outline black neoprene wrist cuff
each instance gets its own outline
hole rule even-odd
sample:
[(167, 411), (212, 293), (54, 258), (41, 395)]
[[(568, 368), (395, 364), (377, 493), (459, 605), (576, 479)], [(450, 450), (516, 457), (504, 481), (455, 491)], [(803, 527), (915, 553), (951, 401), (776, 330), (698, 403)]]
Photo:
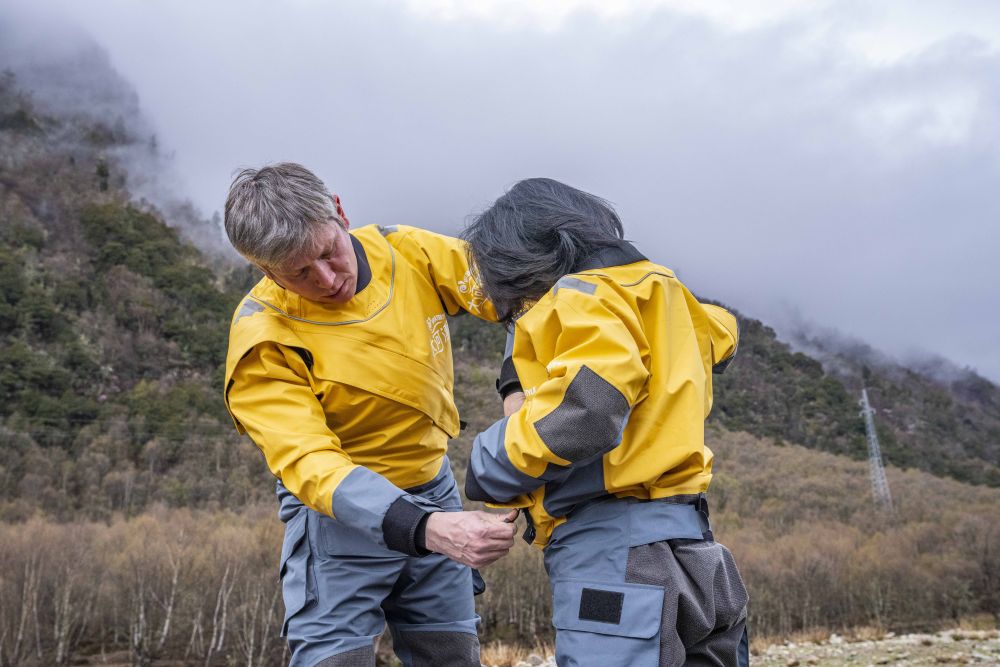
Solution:
[(427, 555), (426, 549), (422, 551), (418, 550), (417, 541), (417, 533), (421, 526), (425, 524), (428, 512), (407, 500), (405, 496), (400, 496), (389, 507), (383, 519), (382, 527), (384, 540), (388, 548), (413, 556)]
[(426, 528), (428, 519), (431, 513), (427, 511), (419, 521), (414, 537), (414, 544), (416, 552), (421, 556), (430, 554), (431, 552), (426, 546)]
[(500, 376), (497, 382), (497, 390), (503, 400), (505, 398), (512, 393), (523, 390), (515, 369), (512, 358), (508, 357), (504, 359), (501, 367)]

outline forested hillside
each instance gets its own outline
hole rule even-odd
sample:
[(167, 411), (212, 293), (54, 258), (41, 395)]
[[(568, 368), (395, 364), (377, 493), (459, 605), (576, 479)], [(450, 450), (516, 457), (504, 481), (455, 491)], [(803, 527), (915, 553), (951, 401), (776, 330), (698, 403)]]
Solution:
[(969, 370), (955, 371), (950, 379), (937, 379), (894, 363), (864, 347), (821, 354), (822, 362), (778, 340), (773, 330), (759, 321), (740, 315), (741, 337), (738, 360), (725, 375), (716, 378), (716, 408), (710, 420), (727, 428), (859, 458), (867, 457), (864, 429), (858, 406), (862, 386), (867, 386), (870, 399), (878, 412), (876, 421), (884, 458), (899, 467), (913, 467), (976, 484), (1000, 485), (1000, 388)]
[(0, 516), (11, 519), (39, 512), (69, 518), (78, 510), (90, 517), (108, 517), (112, 511), (135, 512), (158, 500), (171, 505), (236, 506), (268, 494), (267, 476), (251, 443), (236, 438), (219, 398), (229, 316), (252, 277), (246, 268), (218, 271), (147, 203), (133, 201), (118, 149), (137, 145), (147, 151), (146, 138), (130, 135), (121, 119), (52, 113), (8, 72), (0, 78), (0, 400), (3, 440), (0, 457)]

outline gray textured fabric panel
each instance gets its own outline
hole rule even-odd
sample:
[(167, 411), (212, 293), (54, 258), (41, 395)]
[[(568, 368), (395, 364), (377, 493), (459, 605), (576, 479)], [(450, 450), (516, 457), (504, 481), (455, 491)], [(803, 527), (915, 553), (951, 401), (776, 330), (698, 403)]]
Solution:
[(366, 646), (327, 657), (315, 665), (315, 667), (374, 667), (376, 663), (374, 649), (372, 646)]
[(535, 429), (548, 448), (556, 455), (574, 463), (604, 454), (618, 444), (629, 409), (629, 405), (623, 394), (615, 387), (586, 366), (582, 366), (566, 390), (562, 402), (554, 411), (534, 423)]
[(739, 663), (746, 620), (747, 593), (731, 553), (723, 545), (710, 541), (675, 540), (658, 542), (630, 548), (625, 581), (664, 586), (664, 604), (661, 623), (660, 666), (705, 665), (728, 667)]
[(423, 631), (401, 633), (411, 660), (407, 667), (440, 667), (444, 666), (465, 667), (480, 667), (480, 647), (476, 634), (461, 632)]

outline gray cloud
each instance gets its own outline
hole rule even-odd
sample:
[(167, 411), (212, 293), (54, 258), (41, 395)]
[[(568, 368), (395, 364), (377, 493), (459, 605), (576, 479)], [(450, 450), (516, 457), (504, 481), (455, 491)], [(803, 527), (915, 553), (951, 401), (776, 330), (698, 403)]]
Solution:
[[(849, 33), (875, 20), (872, 3), (836, 3), (739, 32), (666, 9), (608, 21), (583, 11), (569, 17), (558, 30), (479, 19), (433, 20), (414, 16), (394, 2), (252, 3), (50, 3), (47, 10), (79, 20), (108, 49), (114, 64), (138, 89), (139, 102), (175, 156), (186, 190), (206, 212), (220, 208), (232, 169), (290, 158), (310, 165), (341, 194), (354, 223), (412, 223), (450, 232), (519, 178), (542, 175), (558, 178), (611, 199), (619, 206), (629, 234), (649, 256), (676, 269), (692, 288), (773, 323), (793, 305), (803, 316), (866, 340), (893, 355), (924, 348), (1000, 380), (1000, 261), (1000, 201), (1000, 55), (986, 37), (957, 32), (891, 63), (873, 64), (846, 47)], [(989, 3), (964, 3), (996, 16)]]

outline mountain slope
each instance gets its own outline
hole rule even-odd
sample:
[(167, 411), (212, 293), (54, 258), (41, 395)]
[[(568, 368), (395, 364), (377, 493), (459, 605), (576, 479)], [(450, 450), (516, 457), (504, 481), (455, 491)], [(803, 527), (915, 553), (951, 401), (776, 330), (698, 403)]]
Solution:
[(845, 353), (821, 356), (823, 362), (780, 341), (773, 330), (757, 320), (740, 315), (741, 341), (737, 359), (715, 383), (716, 407), (710, 420), (732, 430), (743, 431), (858, 458), (867, 457), (864, 428), (857, 403), (864, 385), (876, 410), (876, 424), (885, 461), (901, 467), (911, 467), (977, 484), (1000, 485), (1000, 388), (967, 370), (948, 383), (893, 363)]
[[(231, 310), (255, 277), (250, 269), (211, 261), (175, 230), (182, 221), (132, 196), (130, 165), (139, 164), (135, 154), (157, 150), (136, 119), (135, 97), (120, 83), (94, 87), (103, 97), (99, 112), (70, 111), (22, 88), (14, 74), (0, 76), (0, 427), (0, 517), (18, 518), (39, 511), (69, 517), (81, 512), (94, 518), (140, 511), (151, 503), (232, 508), (270, 495), (269, 475), (252, 443), (236, 436), (221, 401), (221, 366)], [(713, 425), (858, 458), (865, 457), (864, 433), (856, 401), (863, 380), (870, 387), (887, 461), (979, 484), (1000, 485), (997, 462), (1000, 445), (1000, 389), (970, 373), (947, 383), (888, 363), (866, 363), (794, 351), (763, 323), (741, 315), (742, 340), (737, 362), (717, 380)], [(461, 463), (470, 435), (496, 417), (492, 378), (502, 340), (501, 330), (468, 317), (451, 322), (459, 379), (457, 394), (463, 417), (472, 424), (453, 449), (453, 459)], [(106, 67), (106, 60), (91, 58), (88, 67)]]
[[(19, 88), (14, 74), (0, 77), (0, 351), (0, 405), (4, 446), (0, 451), (0, 506), (5, 516), (22, 516), (38, 509), (61, 516), (80, 511), (102, 517), (113, 511), (133, 512), (156, 500), (177, 504), (237, 504), (267, 494), (266, 470), (262, 471), (252, 444), (236, 438), (219, 398), (229, 316), (252, 276), (246, 268), (219, 273), (147, 204), (132, 202), (121, 154), (144, 143), (125, 129), (128, 124), (90, 115), (59, 113)], [(217, 475), (223, 468), (230, 474), (225, 483)]]

